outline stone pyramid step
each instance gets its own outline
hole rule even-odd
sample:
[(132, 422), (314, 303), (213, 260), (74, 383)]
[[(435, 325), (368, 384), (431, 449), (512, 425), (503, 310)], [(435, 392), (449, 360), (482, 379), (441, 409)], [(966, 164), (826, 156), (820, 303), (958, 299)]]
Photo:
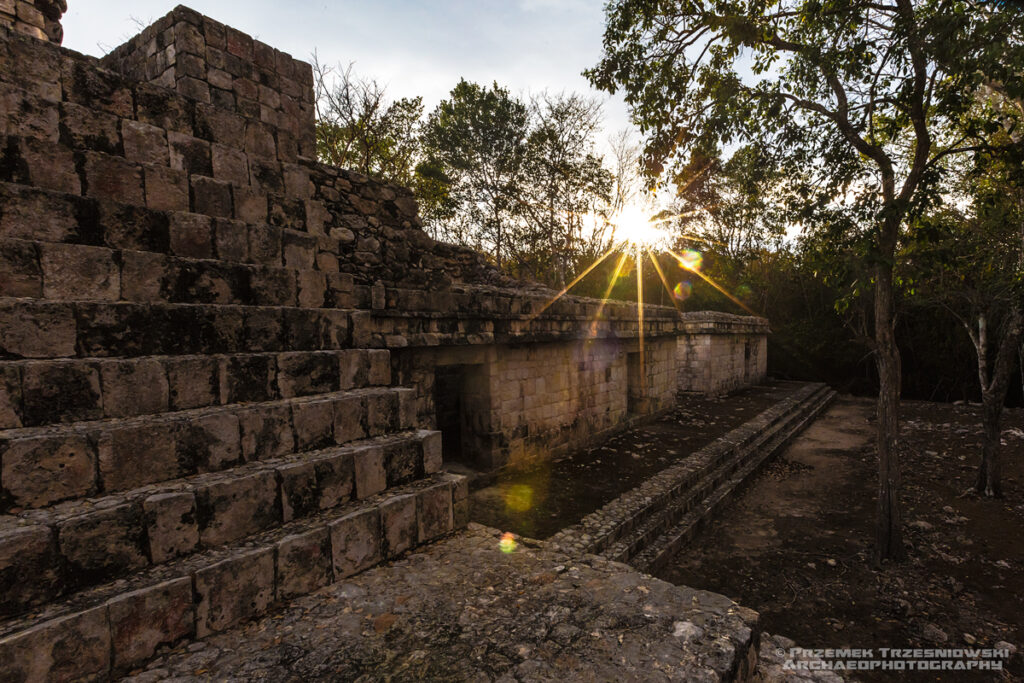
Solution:
[(14, 614), (68, 592), (109, 581), (139, 569), (231, 543), (248, 536), (356, 500), (364, 499), (439, 471), (441, 464), (440, 433), (422, 430), (357, 441), (349, 445), (243, 464), (220, 472), (199, 474), (126, 491), (0, 516), (0, 558), (7, 558), (0, 566), (0, 614)]
[[(19, 298), (0, 298), (0, 359), (86, 357), (127, 357), (196, 354), (199, 350), (210, 355), (265, 351), (310, 351), (368, 347), (367, 312), (342, 309), (228, 305), (108, 302), (53, 302)], [(360, 334), (366, 334), (367, 340), (360, 339)]]
[(205, 636), (270, 611), (277, 604), (352, 575), (465, 526), (468, 490), (462, 477), (441, 474), (395, 488), (365, 500), (352, 502), (250, 537), (236, 544), (200, 553), (74, 594), (36, 613), (0, 622), (0, 680), (88, 679), (105, 678), (125, 672), (149, 659), (162, 646)]
[(126, 418), (118, 418), (0, 431), (0, 460), (4, 509), (44, 507), (63, 500), (128, 490), (197, 473), (214, 472), (243, 464), (415, 428), (414, 388), (376, 387), (250, 404), (234, 404)]
[(327, 351), (276, 352), (117, 358), (90, 358), (26, 361), (0, 361), (0, 430), (106, 418), (118, 418), (246, 402), (257, 402), (313, 395), (374, 386), (385, 386), (391, 383), (390, 353), (386, 350), (347, 349)]

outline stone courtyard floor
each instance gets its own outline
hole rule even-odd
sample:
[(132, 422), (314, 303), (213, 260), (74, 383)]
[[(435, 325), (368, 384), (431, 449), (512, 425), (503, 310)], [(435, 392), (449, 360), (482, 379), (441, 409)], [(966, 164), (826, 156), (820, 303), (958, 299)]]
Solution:
[(501, 548), (498, 531), (471, 523), (469, 529), (390, 563), (291, 602), (283, 611), (160, 657), (132, 681), (376, 681), (380, 680), (481, 681), (716, 681), (736, 663), (735, 649), (750, 642), (753, 613), (717, 595), (675, 586), (598, 558), (574, 559), (522, 539), (511, 553)]

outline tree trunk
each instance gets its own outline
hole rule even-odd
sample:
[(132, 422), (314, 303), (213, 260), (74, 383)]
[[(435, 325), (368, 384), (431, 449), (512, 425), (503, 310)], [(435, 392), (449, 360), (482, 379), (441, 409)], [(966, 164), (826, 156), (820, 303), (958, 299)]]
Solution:
[(875, 357), (880, 385), (877, 407), (876, 441), (879, 467), (875, 559), (877, 565), (883, 560), (901, 561), (907, 556), (902, 539), (902, 520), (899, 502), (900, 482), (899, 455), (897, 449), (899, 426), (898, 414), (901, 378), (900, 358), (894, 335), (894, 300), (891, 264), (878, 263), (875, 268), (875, 299), (874, 303)]
[[(999, 346), (990, 379), (982, 377), (983, 429), (983, 444), (981, 460), (974, 490), (980, 495), (988, 497), (1001, 497), (1000, 428), (1002, 413), (1013, 370), (1014, 357), (1024, 335), (1024, 311), (1019, 303), (1011, 308)], [(979, 368), (985, 367), (984, 348), (978, 348), (979, 360)]]

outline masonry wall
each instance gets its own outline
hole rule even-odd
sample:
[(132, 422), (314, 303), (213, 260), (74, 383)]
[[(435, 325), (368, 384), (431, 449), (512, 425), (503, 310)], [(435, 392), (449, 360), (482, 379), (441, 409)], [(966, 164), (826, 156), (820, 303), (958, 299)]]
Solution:
[(742, 387), (760, 383), (767, 377), (767, 335), (763, 332), (751, 334), (697, 334), (681, 336), (677, 340), (678, 360), (678, 386), (680, 391), (691, 391), (712, 394), (724, 394)]
[[(672, 406), (676, 391), (676, 341), (671, 337), (652, 339), (645, 347), (641, 376), (634, 371), (639, 366), (639, 347), (635, 340), (597, 339), (523, 345), (498, 345), (469, 348), (406, 349), (395, 354), (399, 380), (416, 386), (416, 406), (423, 424), (433, 424), (435, 413), (433, 382), (438, 366), (467, 366), (471, 384), (466, 391), (468, 422), (476, 440), (469, 464), (488, 469), (545, 460), (565, 451), (583, 447), (626, 424), (631, 418), (655, 414)], [(634, 365), (633, 377), (630, 372), (631, 359)]]

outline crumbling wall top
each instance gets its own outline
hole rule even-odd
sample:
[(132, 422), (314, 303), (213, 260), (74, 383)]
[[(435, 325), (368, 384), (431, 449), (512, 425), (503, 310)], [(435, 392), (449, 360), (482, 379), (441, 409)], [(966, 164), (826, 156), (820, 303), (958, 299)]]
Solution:
[(0, 26), (5, 26), (34, 37), (60, 44), (63, 38), (63, 31), (60, 21), (67, 8), (66, 0), (0, 0)]

